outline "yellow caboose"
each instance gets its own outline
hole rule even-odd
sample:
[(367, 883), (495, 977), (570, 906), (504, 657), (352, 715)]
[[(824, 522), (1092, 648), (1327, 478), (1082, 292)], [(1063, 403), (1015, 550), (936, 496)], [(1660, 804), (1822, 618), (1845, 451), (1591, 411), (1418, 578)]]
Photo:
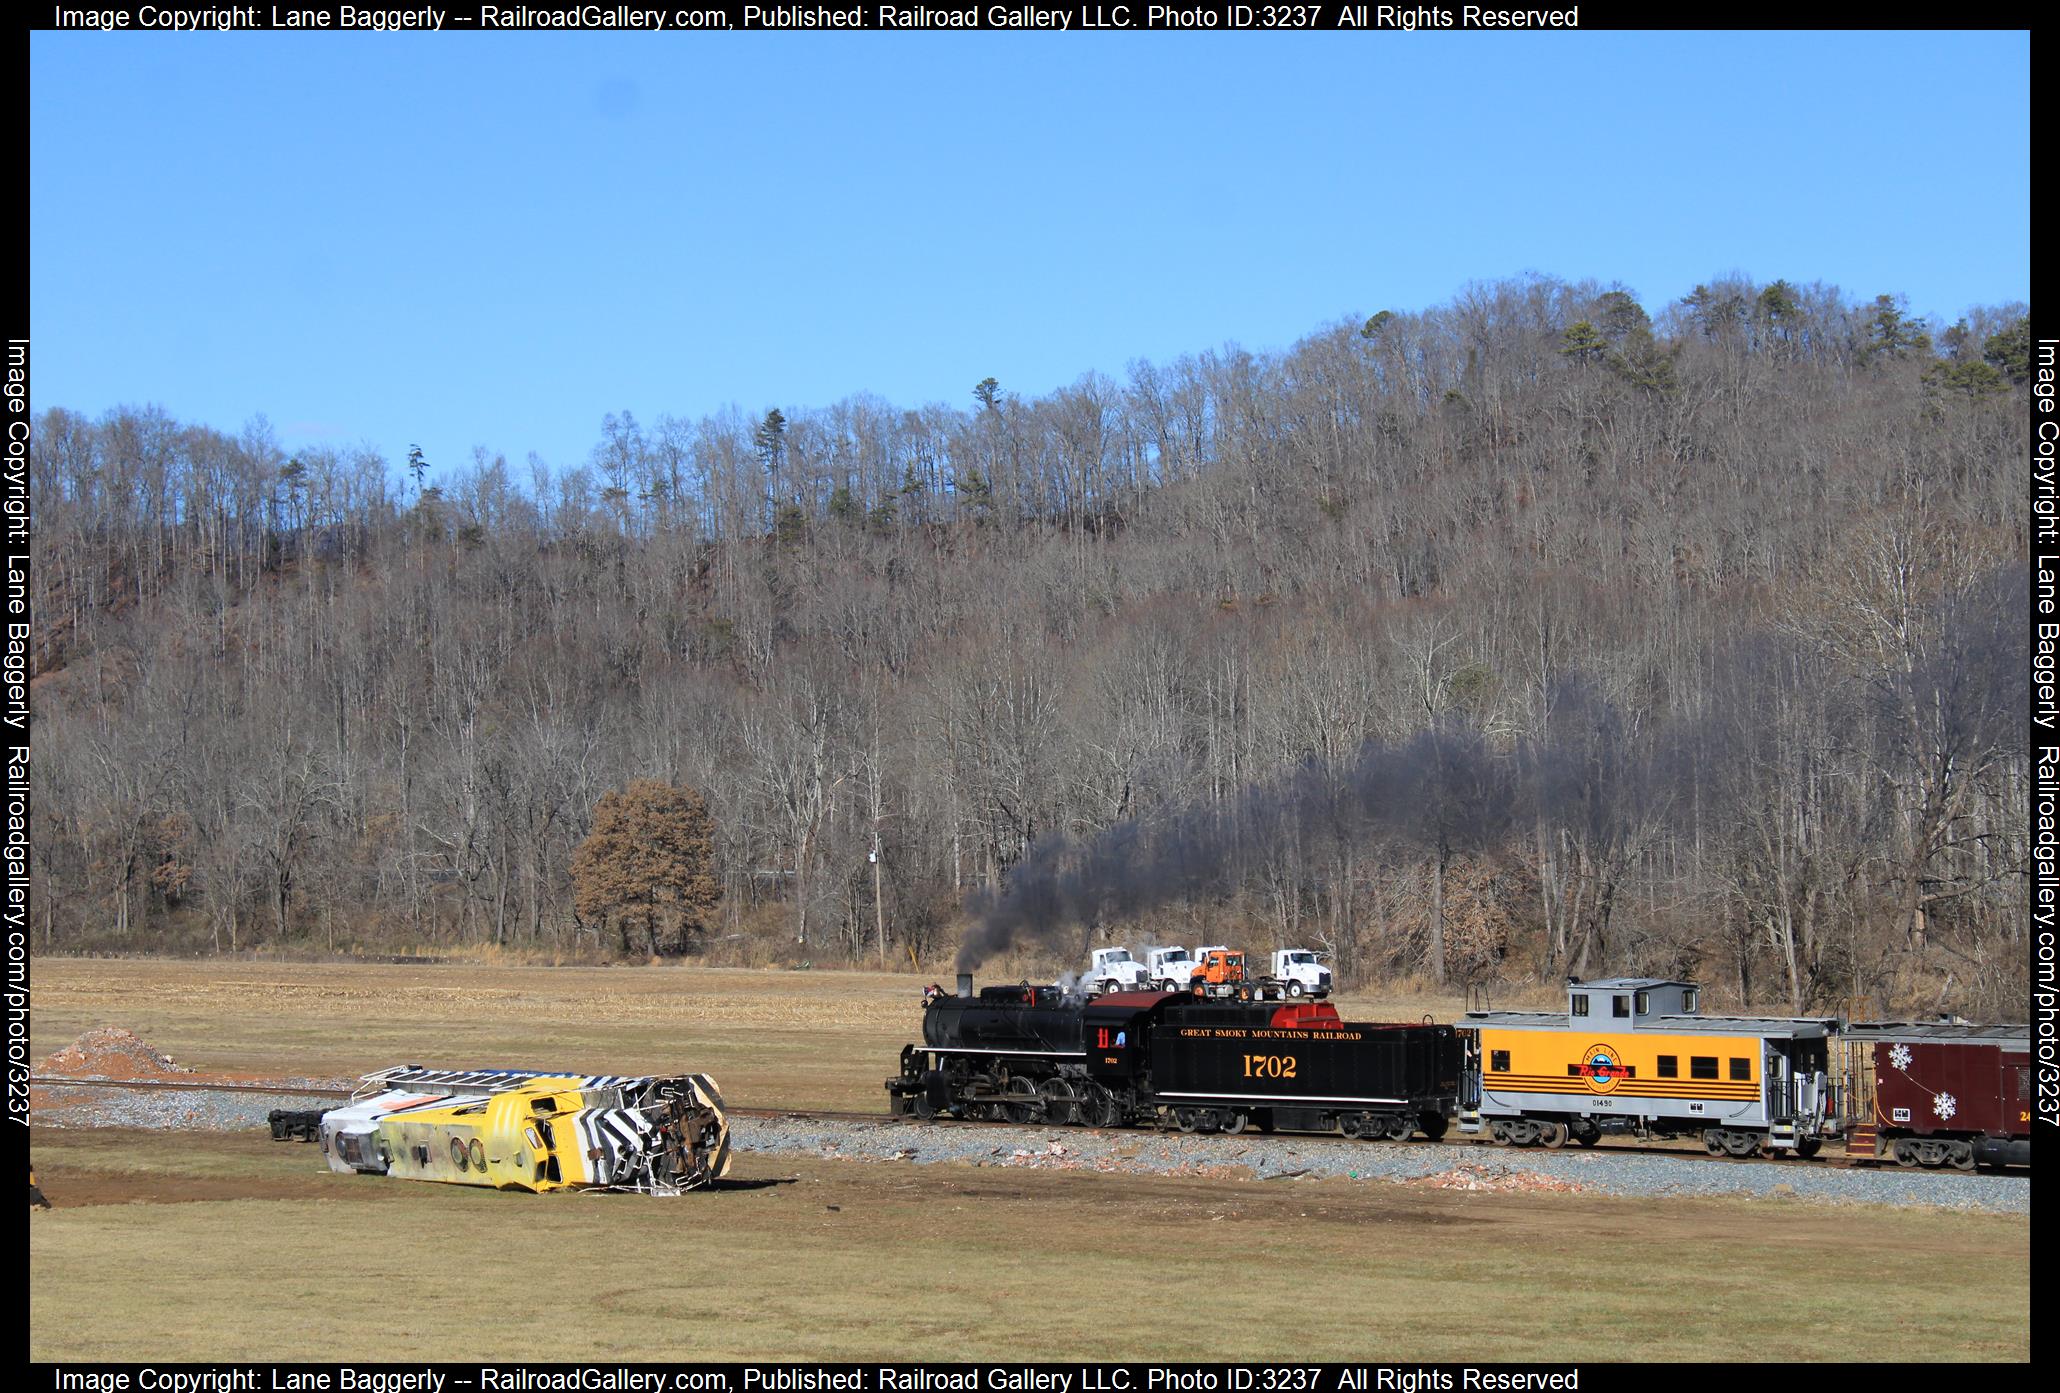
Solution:
[(1489, 1130), (1498, 1143), (1558, 1147), (1570, 1140), (1591, 1146), (1607, 1131), (1659, 1137), (1699, 1133), (1711, 1154), (1748, 1155), (1765, 1148), (1812, 1155), (1835, 1127), (1833, 1093), (1828, 1081), (1829, 1042), (1837, 1027), (1836, 1019), (1717, 1017), (1700, 1015), (1700, 989), (1692, 983), (1646, 978), (1569, 981), (1567, 1012), (1471, 1012), (1462, 1023), (1475, 1031), (1478, 1056), (1462, 1088), (1461, 1131)]

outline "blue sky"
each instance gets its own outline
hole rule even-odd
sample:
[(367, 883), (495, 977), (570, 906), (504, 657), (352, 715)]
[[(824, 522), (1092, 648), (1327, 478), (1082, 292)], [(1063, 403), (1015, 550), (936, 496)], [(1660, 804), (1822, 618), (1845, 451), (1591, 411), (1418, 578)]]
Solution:
[(1531, 272), (1623, 282), (1653, 309), (1726, 271), (1907, 295), (1914, 311), (1947, 322), (1968, 306), (2029, 299), (2029, 38), (2026, 34), (1385, 34), (117, 35), (31, 35), (31, 304), (37, 409), (143, 403), (231, 431), (264, 412), (286, 447), (371, 443), (397, 464), (412, 441), (442, 467), (478, 446), (567, 466), (585, 458), (605, 413), (791, 412), (868, 390), (898, 405), (965, 404), (983, 376), (1024, 394), (1227, 343), (1277, 349), (1340, 317), (1442, 304), (1468, 283)]

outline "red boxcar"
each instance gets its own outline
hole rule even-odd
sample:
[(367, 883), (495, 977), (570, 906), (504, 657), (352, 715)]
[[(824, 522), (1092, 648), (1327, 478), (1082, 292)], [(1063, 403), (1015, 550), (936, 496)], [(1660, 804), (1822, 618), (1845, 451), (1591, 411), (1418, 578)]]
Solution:
[(1879, 1155), (1892, 1157), (1901, 1165), (1972, 1169), (1976, 1166), (2029, 1165), (2031, 1101), (2029, 1035), (2027, 1026), (1884, 1022), (1851, 1025), (1844, 1038), (1872, 1045), (1873, 1121)]

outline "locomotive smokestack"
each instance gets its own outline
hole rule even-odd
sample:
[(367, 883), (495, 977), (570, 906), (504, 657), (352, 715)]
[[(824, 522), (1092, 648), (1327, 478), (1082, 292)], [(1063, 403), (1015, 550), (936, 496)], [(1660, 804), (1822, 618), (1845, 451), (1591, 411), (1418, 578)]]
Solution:
[(969, 998), (974, 995), (973, 982), (973, 974), (969, 972), (962, 972), (957, 975), (957, 993), (960, 997)]

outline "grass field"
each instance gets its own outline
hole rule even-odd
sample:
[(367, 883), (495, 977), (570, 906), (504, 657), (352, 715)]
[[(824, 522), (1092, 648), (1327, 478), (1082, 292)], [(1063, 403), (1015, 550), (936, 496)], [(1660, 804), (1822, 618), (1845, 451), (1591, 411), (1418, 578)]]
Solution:
[[(739, 1157), (736, 1187), (662, 1202), (622, 1196), (507, 1195), (327, 1174), (316, 1151), (247, 1135), (36, 1130), (34, 1160), (59, 1209), (31, 1215), (31, 1356), (38, 1359), (656, 1358), (1641, 1359), (2027, 1359), (2029, 1222), (2023, 1218), (1763, 1200), (1636, 1200), (1565, 1194), (1472, 1194), (1385, 1183), (1233, 1180)], [(194, 1068), (261, 1075), (349, 1075), (395, 1062), (711, 1071), (734, 1104), (873, 1109), (918, 1019), (920, 979), (885, 974), (38, 960), (32, 1045), (40, 1058), (96, 1025), (124, 1026)], [(1364, 997), (1340, 1003), (1349, 1016), (1452, 1018), (1458, 1001)]]
[(684, 1359), (1545, 1359), (2027, 1359), (2027, 1225), (1998, 1217), (1767, 1202), (1467, 1194), (1388, 1184), (1109, 1176), (741, 1156), (736, 1187), (662, 1202), (626, 1196), (503, 1194), (326, 1174), (312, 1149), (243, 1136), (41, 1131), (37, 1162), (60, 1209), (32, 1215), (30, 1357), (38, 1359)]
[[(920, 1034), (921, 979), (904, 974), (674, 968), (574, 968), (39, 959), (35, 965), (33, 1052), (40, 1060), (93, 1026), (123, 1026), (191, 1068), (273, 1076), (353, 1076), (390, 1064), (531, 1066), (605, 1072), (706, 1072), (714, 1075), (730, 1101), (745, 1105), (884, 1110), (883, 1080), (898, 1070), (899, 1049)], [(1341, 998), (1340, 1010), (1369, 1019), (1454, 1018), (1458, 999)]]

